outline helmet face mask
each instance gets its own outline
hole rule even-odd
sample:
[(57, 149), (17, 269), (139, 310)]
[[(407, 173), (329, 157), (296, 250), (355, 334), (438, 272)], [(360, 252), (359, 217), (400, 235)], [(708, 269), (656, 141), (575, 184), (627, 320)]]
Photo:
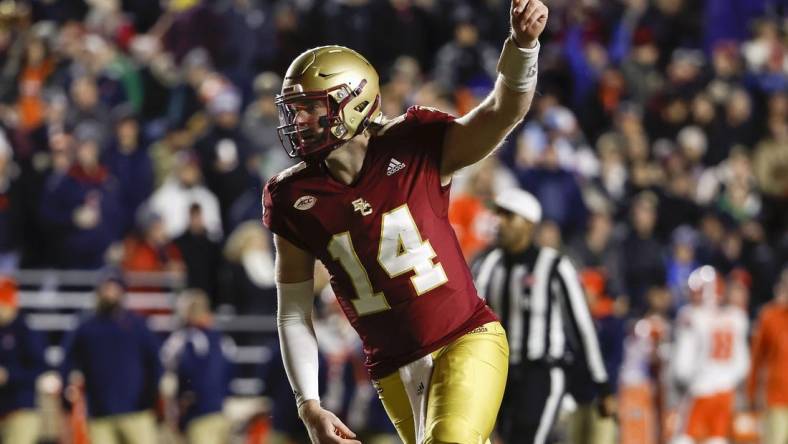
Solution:
[(333, 150), (362, 132), (372, 121), (380, 116), (380, 98), (377, 72), (361, 55), (347, 48), (336, 46), (313, 48), (295, 59), (288, 69), (282, 88), (282, 93), (277, 95), (275, 102), (279, 112), (280, 125), (277, 130), (281, 143), (290, 157), (298, 157), (308, 161), (322, 160)]
[(277, 129), (280, 141), (290, 157), (312, 158), (316, 153), (327, 150), (342, 141), (332, 137), (329, 127), (336, 124), (336, 106), (332, 104), (328, 95), (321, 93), (289, 94), (277, 96), (276, 103), (279, 113), (280, 125)]

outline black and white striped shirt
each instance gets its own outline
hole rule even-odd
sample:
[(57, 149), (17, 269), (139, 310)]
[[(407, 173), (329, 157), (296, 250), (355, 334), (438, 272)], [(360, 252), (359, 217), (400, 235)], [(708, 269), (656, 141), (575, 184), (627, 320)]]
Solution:
[(554, 365), (567, 365), (573, 362), (577, 353), (582, 353), (593, 381), (597, 383), (606, 383), (608, 378), (595, 329), (576, 270), (568, 259), (552, 248), (537, 248), (533, 246), (521, 253), (510, 255), (500, 248), (489, 250), (478, 256), (471, 265), (476, 287), (480, 295), (500, 317), (507, 332), (510, 349), (510, 364), (515, 365), (527, 362), (539, 362)]

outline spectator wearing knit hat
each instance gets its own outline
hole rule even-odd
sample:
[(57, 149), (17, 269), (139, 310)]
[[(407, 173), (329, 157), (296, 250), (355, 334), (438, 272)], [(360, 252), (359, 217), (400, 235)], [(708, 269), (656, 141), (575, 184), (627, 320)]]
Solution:
[(44, 340), (39, 333), (30, 329), (23, 318), (18, 315), (17, 291), (15, 282), (9, 278), (0, 276), (0, 442), (18, 444), (36, 444), (40, 420), (35, 410), (36, 388), (36, 380), (46, 369), (44, 358)]
[(129, 444), (147, 444), (156, 442), (155, 420), (152, 411), (156, 403), (161, 369), (158, 340), (148, 328), (144, 319), (124, 308), (125, 283), (118, 271), (106, 270), (98, 281), (96, 289), (96, 311), (82, 320), (74, 331), (64, 339), (64, 358), (61, 369), (62, 379), (68, 383), (79, 385), (84, 384), (88, 416), (88, 425), (91, 442), (106, 444), (124, 443)]

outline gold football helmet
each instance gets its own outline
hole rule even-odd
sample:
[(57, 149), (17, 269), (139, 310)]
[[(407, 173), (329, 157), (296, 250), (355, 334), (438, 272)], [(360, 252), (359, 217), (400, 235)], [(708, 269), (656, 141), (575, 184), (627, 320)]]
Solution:
[(280, 140), (290, 157), (299, 157), (306, 160), (322, 158), (335, 148), (359, 134), (372, 122), (381, 117), (379, 78), (377, 72), (367, 60), (355, 51), (341, 46), (324, 46), (311, 49), (298, 56), (289, 66), (284, 79), (281, 92), (275, 100), (279, 113), (280, 125), (278, 129)]

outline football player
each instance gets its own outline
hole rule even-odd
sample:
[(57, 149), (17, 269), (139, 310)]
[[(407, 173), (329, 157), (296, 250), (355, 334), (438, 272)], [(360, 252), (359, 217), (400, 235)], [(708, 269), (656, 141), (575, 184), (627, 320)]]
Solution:
[(704, 266), (690, 273), (689, 282), (691, 304), (683, 306), (677, 316), (676, 344), (673, 359), (673, 373), (680, 390), (687, 393), (687, 401), (681, 414), (683, 420), (679, 430), (679, 435), (673, 444), (691, 444), (695, 443), (722, 444), (728, 443), (731, 432), (736, 387), (745, 379), (749, 368), (749, 354), (747, 342), (748, 318), (744, 310), (725, 298), (722, 279), (712, 266)]
[(284, 364), (295, 395), (300, 416), (314, 443), (356, 443), (353, 432), (331, 412), (321, 407), (318, 394), (317, 346), (312, 321), (314, 259), (319, 259), (331, 273), (331, 283), (343, 311), (362, 339), (367, 367), (387, 412), (404, 443), (480, 443), (489, 439), (507, 380), (508, 345), (502, 326), (478, 295), (447, 215), (450, 182), (454, 172), (487, 156), (524, 116), (530, 106), (536, 86), (539, 37), (547, 22), (548, 10), (540, 0), (513, 0), (510, 9), (511, 34), (504, 44), (498, 64), (499, 77), (491, 94), (468, 114), (457, 119), (433, 109), (413, 107), (404, 115), (388, 121), (382, 114), (378, 74), (365, 58), (349, 48), (334, 46), (316, 47), (298, 56), (289, 67), (276, 102), (280, 115), (279, 136), (289, 155), (303, 161), (268, 181), (264, 191), (264, 223), (275, 234), (278, 301), (277, 321)]

